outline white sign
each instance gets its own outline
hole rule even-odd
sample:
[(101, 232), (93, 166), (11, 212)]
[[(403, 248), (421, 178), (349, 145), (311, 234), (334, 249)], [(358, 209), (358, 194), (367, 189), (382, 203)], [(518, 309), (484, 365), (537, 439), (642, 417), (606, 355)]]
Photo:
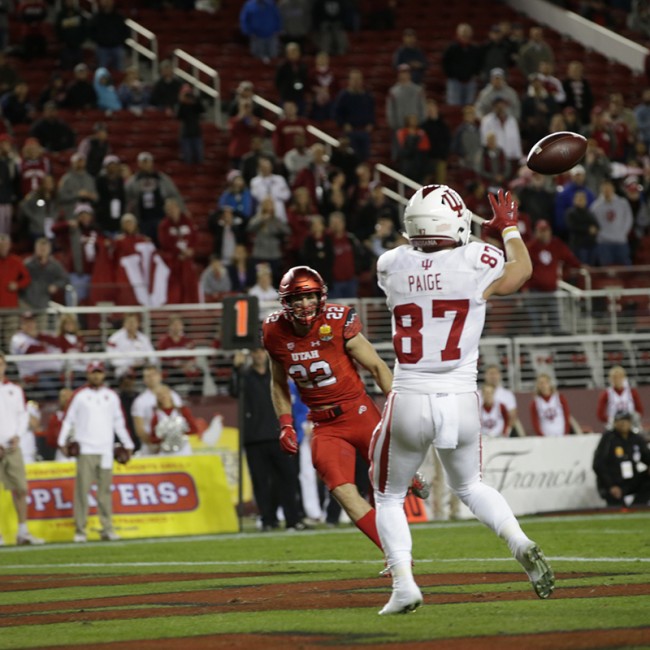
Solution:
[[(516, 515), (522, 515), (558, 511), (566, 511), (600, 507), (606, 505), (597, 492), (595, 475), (592, 468), (593, 456), (601, 434), (568, 435), (560, 438), (527, 437), (521, 438), (484, 438), (482, 444), (482, 470), (484, 482), (498, 490), (505, 498)], [(458, 508), (454, 507), (454, 516), (462, 519), (474, 517), (468, 508), (461, 503)], [(423, 469), (428, 476), (434, 473), (433, 467)]]

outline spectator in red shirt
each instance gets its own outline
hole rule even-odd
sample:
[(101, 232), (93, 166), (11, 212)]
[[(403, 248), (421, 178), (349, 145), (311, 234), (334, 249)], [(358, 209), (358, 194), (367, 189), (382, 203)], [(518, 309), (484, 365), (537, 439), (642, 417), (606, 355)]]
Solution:
[(0, 342), (4, 349), (9, 349), (10, 339), (18, 328), (19, 323), (18, 314), (12, 311), (19, 308), (19, 292), (27, 287), (31, 280), (30, 275), (22, 260), (19, 256), (10, 253), (11, 247), (11, 237), (7, 234), (0, 234)]
[(167, 302), (171, 304), (198, 303), (198, 277), (193, 263), (196, 240), (196, 229), (194, 223), (186, 216), (182, 214), (179, 204), (174, 198), (168, 198), (165, 202), (165, 217), (158, 226), (158, 236), (161, 254), (170, 269)]
[(36, 138), (28, 137), (23, 146), (20, 165), (19, 166), (21, 195), (25, 197), (31, 192), (39, 188), (46, 176), (50, 175), (51, 171), (51, 165), (49, 159), (44, 153), (44, 149)]
[(358, 277), (357, 272), (362, 270), (363, 260), (367, 255), (356, 237), (346, 230), (346, 222), (345, 215), (339, 211), (330, 213), (328, 222), (330, 238), (333, 244), (334, 254), (334, 262), (332, 274), (332, 281), (328, 288), (328, 295), (330, 299), (349, 298), (356, 298), (358, 294)]
[(296, 175), (292, 185), (293, 190), (299, 187), (306, 187), (309, 191), (314, 205), (322, 205), (326, 190), (329, 186), (329, 181), (328, 177), (331, 170), (325, 146), (321, 143), (315, 143), (309, 149), (311, 160), (309, 164)]
[(314, 67), (310, 73), (309, 83), (312, 94), (312, 100), (310, 112), (311, 119), (318, 121), (332, 120), (334, 100), (338, 94), (340, 87), (335, 75), (330, 66), (330, 60), (327, 52), (319, 52), (316, 56), (314, 62)]
[(304, 135), (306, 141), (308, 141), (307, 127), (310, 123), (307, 119), (299, 116), (297, 104), (292, 101), (285, 101), (283, 105), (284, 116), (276, 123), (276, 129), (273, 134), (273, 145), (275, 154), (280, 160), (295, 146), (294, 139), (297, 134)]
[[(563, 334), (560, 322), (559, 305), (555, 294), (561, 274), (564, 268), (581, 268), (581, 263), (565, 243), (553, 235), (548, 221), (542, 219), (536, 223), (534, 231), (534, 238), (527, 244), (533, 267), (532, 275), (527, 284), (528, 294), (526, 298), (533, 333), (537, 336), (543, 335), (547, 329), (554, 335)], [(545, 327), (545, 316), (547, 321)]]
[(287, 208), (287, 221), (291, 231), (288, 243), (285, 248), (285, 252), (287, 256), (287, 266), (292, 266), (299, 263), (299, 252), (310, 230), (311, 222), (310, 220), (312, 215), (317, 214), (318, 211), (310, 196), (309, 190), (305, 187), (299, 187), (294, 190), (292, 198)]
[(120, 220), (122, 232), (112, 242), (113, 256), (110, 274), (98, 274), (98, 259), (92, 279), (93, 285), (113, 285), (115, 295), (113, 299), (117, 304), (124, 305), (159, 305), (165, 303), (167, 296), (169, 268), (162, 262), (158, 251), (149, 238), (138, 231), (138, 219), (131, 213), (125, 213)]
[[(177, 350), (188, 350), (194, 348), (194, 342), (185, 335), (183, 319), (180, 316), (176, 315), (169, 318), (168, 333), (157, 342), (156, 349), (160, 351)], [(193, 379), (200, 377), (201, 371), (197, 366), (195, 357), (181, 356), (183, 357), (166, 357), (162, 359), (162, 364), (163, 372), (167, 379), (173, 379), (177, 380), (186, 378)]]
[(264, 130), (260, 123), (260, 119), (254, 115), (253, 102), (249, 99), (243, 99), (239, 101), (239, 109), (237, 114), (229, 119), (230, 136), (230, 140), (228, 144), (228, 154), (232, 168), (238, 168), (243, 157), (252, 150), (252, 137), (264, 135)]
[(591, 121), (584, 131), (584, 135), (589, 138), (595, 140), (609, 160), (615, 160), (614, 156), (619, 153), (616, 141), (616, 135), (613, 128), (609, 114), (604, 110), (602, 106), (595, 106), (591, 112)]

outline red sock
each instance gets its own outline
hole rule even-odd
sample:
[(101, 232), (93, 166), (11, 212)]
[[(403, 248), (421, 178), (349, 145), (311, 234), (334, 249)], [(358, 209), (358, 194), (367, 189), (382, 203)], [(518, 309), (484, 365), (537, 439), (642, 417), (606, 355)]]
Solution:
[(383, 553), (383, 550), (376, 526), (376, 513), (375, 509), (371, 509), (362, 517), (354, 523)]

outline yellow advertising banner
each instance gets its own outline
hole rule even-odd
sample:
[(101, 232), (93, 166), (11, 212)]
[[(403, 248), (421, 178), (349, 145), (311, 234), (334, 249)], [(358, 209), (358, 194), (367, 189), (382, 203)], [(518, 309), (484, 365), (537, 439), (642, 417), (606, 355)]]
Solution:
[[(210, 453), (216, 453), (220, 456), (224, 466), (226, 477), (231, 493), (233, 504), (237, 505), (239, 497), (239, 430), (232, 427), (224, 427), (215, 446), (208, 446), (197, 436), (189, 436), (190, 443), (195, 454)], [(244, 504), (253, 501), (252, 485), (245, 456), (242, 460), (243, 480), (243, 493), (242, 500)]]
[[(178, 457), (156, 457), (134, 458), (126, 465), (115, 464), (112, 485), (114, 531), (124, 539), (237, 532), (239, 528), (236, 514), (221, 457), (216, 454)], [(75, 461), (61, 462), (43, 462), (27, 465), (29, 530), (32, 534), (49, 542), (72, 541), (74, 526), (72, 518), (75, 470)], [(10, 493), (3, 489), (0, 493), (0, 530), (6, 542), (14, 541), (17, 531), (17, 520)], [(90, 506), (87, 530), (89, 540), (98, 539), (100, 527), (93, 487), (89, 499)]]

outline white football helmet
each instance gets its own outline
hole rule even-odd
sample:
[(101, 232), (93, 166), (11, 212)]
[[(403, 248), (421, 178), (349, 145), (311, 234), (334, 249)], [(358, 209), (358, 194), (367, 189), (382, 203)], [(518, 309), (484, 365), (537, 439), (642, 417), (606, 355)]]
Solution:
[(405, 230), (410, 242), (413, 246), (424, 250), (452, 243), (456, 245), (462, 245), (467, 244), (471, 231), (471, 213), (458, 193), (447, 185), (427, 185), (416, 191), (405, 208), (404, 217)]

